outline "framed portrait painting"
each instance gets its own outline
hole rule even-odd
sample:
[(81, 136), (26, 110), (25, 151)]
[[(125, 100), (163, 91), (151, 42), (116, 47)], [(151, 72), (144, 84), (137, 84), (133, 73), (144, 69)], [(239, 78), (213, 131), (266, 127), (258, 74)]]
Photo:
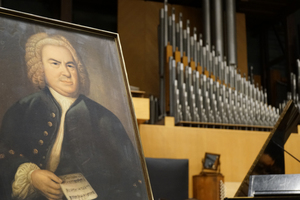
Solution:
[(120, 42), (118, 34), (14, 11), (8, 9), (0, 8), (0, 147), (0, 199), (90, 199), (139, 200), (152, 199), (152, 195), (141, 145), (134, 111)]

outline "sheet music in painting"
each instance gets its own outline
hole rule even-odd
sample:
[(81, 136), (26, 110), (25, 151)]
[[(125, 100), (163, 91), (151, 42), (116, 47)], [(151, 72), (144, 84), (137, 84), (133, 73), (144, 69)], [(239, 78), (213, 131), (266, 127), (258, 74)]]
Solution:
[(80, 173), (76, 173), (74, 174), (70, 174), (62, 176), (59, 177), (64, 181), (61, 183), (61, 187), (64, 194), (68, 200), (80, 200), (78, 199), (91, 200), (97, 198), (98, 195), (97, 194), (89, 183), (84, 176)]

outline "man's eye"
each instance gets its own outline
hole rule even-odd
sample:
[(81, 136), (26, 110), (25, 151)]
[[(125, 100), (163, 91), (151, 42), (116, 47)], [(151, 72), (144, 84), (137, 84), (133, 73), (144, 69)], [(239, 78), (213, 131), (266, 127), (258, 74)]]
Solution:
[(70, 67), (68, 68), (75, 68), (75, 66), (70, 64), (66, 66)]
[(53, 62), (50, 64), (55, 65), (59, 65), (59, 63), (57, 62)]

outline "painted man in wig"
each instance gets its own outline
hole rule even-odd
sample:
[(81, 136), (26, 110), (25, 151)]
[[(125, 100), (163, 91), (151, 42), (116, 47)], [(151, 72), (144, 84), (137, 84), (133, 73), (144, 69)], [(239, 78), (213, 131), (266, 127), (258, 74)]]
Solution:
[(75, 50), (68, 40), (62, 36), (56, 35), (50, 36), (45, 33), (38, 33), (29, 38), (26, 45), (26, 58), (28, 78), (41, 90), (16, 102), (6, 113), (3, 119), (0, 135), (0, 199), (65, 199), (60, 186), (61, 180), (60, 176), (75, 173), (81, 173), (89, 182), (98, 195), (98, 199), (104, 200), (109, 199), (141, 199), (140, 191), (146, 190), (141, 185), (143, 178), (135, 174), (139, 162), (137, 154), (131, 142), (120, 121), (114, 114), (104, 107), (85, 96), (89, 91), (89, 78), (85, 68), (79, 59)]

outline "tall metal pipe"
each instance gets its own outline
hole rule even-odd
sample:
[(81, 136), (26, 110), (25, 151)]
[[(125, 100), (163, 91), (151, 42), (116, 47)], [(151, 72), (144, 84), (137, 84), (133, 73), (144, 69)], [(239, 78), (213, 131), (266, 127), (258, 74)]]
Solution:
[(165, 32), (164, 23), (164, 9), (161, 9), (159, 18), (160, 16), (159, 33), (159, 75), (161, 79), (164, 75), (164, 46), (165, 48), (164, 39), (164, 30)]
[(164, 3), (164, 46), (166, 47), (168, 43), (169, 39), (168, 41), (168, 9), (167, 0), (165, 0)]
[(165, 55), (164, 51), (165, 47), (165, 25), (165, 13), (164, 9), (161, 9), (160, 16), (160, 20), (159, 31), (160, 35), (159, 46), (159, 71), (160, 89), (160, 96), (159, 100), (160, 106), (160, 114), (164, 114), (165, 110), (164, 108), (165, 104), (165, 79), (164, 72), (165, 74), (164, 66), (165, 62), (164, 61)]
[(203, 0), (203, 11), (204, 15), (203, 17), (204, 21), (203, 25), (204, 23), (204, 45), (209, 44), (207, 45), (211, 46), (211, 34), (210, 17), (210, 0)]
[(223, 11), (222, 0), (214, 0), (214, 21), (215, 41), (215, 45), (216, 53), (220, 53), (219, 54), (223, 59), (224, 53), (223, 34), (223, 23), (222, 19), (223, 15)]
[(183, 24), (182, 17), (182, 13), (179, 13), (179, 49), (181, 54), (181, 58), (183, 55)]
[(176, 44), (176, 29), (175, 14), (175, 8), (172, 8), (172, 39), (171, 41), (173, 42), (171, 42), (173, 50), (174, 53), (176, 49), (176, 46), (178, 46), (178, 44)]
[(188, 58), (188, 62), (190, 63), (191, 52), (190, 51), (190, 45), (191, 41), (190, 40), (191, 36), (190, 35), (190, 22), (188, 19), (187, 21), (186, 29), (187, 33), (187, 44), (186, 51), (186, 55)]
[(226, 11), (227, 31), (227, 51), (228, 65), (231, 66), (237, 66), (237, 51), (236, 32), (236, 5), (235, 0), (226, 0)]

